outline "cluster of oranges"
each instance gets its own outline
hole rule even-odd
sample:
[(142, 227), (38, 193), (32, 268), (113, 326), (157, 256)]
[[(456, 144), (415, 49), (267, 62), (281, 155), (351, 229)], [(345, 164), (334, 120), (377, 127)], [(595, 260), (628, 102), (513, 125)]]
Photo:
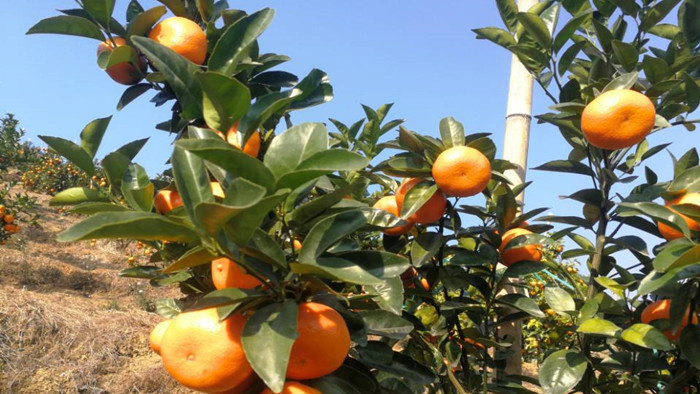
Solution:
[[(70, 163), (66, 163), (58, 156), (50, 152), (43, 150), (41, 154), (41, 160), (37, 163), (31, 166), (21, 175), (21, 179), (26, 189), (53, 195), (70, 187), (87, 186), (91, 184), (90, 179), (86, 173)], [(94, 183), (105, 182), (104, 178), (100, 179), (94, 176)]]
[[(180, 313), (176, 318), (161, 322), (153, 330), (149, 338), (150, 347), (160, 355), (167, 371), (183, 386), (205, 392), (241, 392), (259, 384), (259, 379), (247, 359), (242, 344), (243, 329), (252, 312), (235, 313), (221, 320), (216, 308), (210, 308)], [(350, 349), (350, 334), (342, 317), (337, 311), (323, 304), (312, 302), (303, 302), (298, 305), (297, 326), (298, 335), (292, 347), (286, 374), (288, 380), (282, 393), (321, 393), (297, 381), (320, 378), (333, 372), (342, 365)], [(238, 275), (241, 271), (229, 270), (228, 275)], [(267, 389), (262, 393), (273, 392)]]
[(15, 216), (6, 212), (6, 208), (5, 205), (0, 205), (0, 222), (5, 233), (9, 235), (13, 234), (18, 233), (20, 229), (19, 225), (15, 223)]
[[(160, 44), (165, 46), (198, 65), (203, 65), (207, 54), (207, 39), (205, 34), (198, 24), (189, 19), (182, 17), (172, 17), (164, 20), (154, 26), (148, 37)], [(147, 59), (140, 52), (134, 61), (127, 61), (115, 64), (104, 70), (116, 82), (126, 85), (133, 85), (143, 80), (146, 75), (148, 64)], [(129, 45), (123, 37), (113, 37), (99, 44), (97, 51), (98, 56), (104, 52), (111, 51), (116, 48)]]

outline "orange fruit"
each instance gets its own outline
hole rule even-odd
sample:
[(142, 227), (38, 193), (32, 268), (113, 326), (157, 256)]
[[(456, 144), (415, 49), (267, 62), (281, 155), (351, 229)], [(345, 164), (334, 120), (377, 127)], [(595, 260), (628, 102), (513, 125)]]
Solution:
[(14, 219), (14, 216), (12, 215), (5, 215), (3, 219), (5, 223), (9, 224), (13, 223)]
[[(409, 220), (421, 224), (428, 224), (439, 220), (444, 214), (447, 203), (444, 193), (439, 189), (420, 209), (410, 216)], [(424, 179), (418, 178), (411, 178), (406, 180), (400, 185), (396, 191), (396, 201), (399, 213), (401, 212), (407, 192)]]
[(293, 248), (296, 250), (298, 250), (302, 248), (302, 244), (298, 239), (294, 239), (293, 242)]
[(318, 378), (330, 374), (342, 365), (348, 353), (350, 346), (350, 335), (346, 324), (340, 313), (325, 305), (312, 302), (299, 304), (297, 322), (298, 336), (292, 347), (286, 376), (293, 379), (305, 380)]
[[(687, 193), (665, 203), (666, 207), (679, 214), (684, 220), (691, 231), (700, 231), (700, 223), (687, 216), (681, 214), (672, 208), (673, 205), (688, 204), (700, 207), (700, 193)], [(682, 233), (674, 228), (661, 222), (658, 222), (658, 227), (660, 234), (667, 240), (671, 240), (683, 237)]]
[(213, 196), (216, 197), (223, 199), (225, 198), (225, 193), (221, 184), (218, 182), (213, 181), (210, 184)]
[(13, 234), (19, 232), (20, 227), (18, 225), (10, 224), (6, 224), (4, 227), (5, 231), (6, 231), (11, 234)]
[(148, 37), (162, 45), (167, 47), (196, 64), (201, 65), (204, 63), (207, 52), (207, 37), (198, 24), (191, 20), (183, 17), (172, 17), (164, 20), (157, 24), (151, 31)]
[(151, 332), (149, 339), (149, 345), (152, 350), (158, 354), (160, 354), (161, 345), (163, 336), (172, 321), (170, 318), (169, 320), (165, 320), (157, 324)]
[(476, 149), (464, 146), (455, 146), (444, 151), (438, 156), (433, 165), (432, 170), (433, 177), (439, 189), (443, 191), (447, 196), (456, 197), (466, 197), (476, 195), (485, 189), (491, 177), (491, 166), (487, 157)]
[[(315, 389), (311, 387), (295, 381), (291, 381), (285, 383), (284, 387), (280, 394), (322, 394), (321, 391)], [(271, 389), (267, 388), (260, 393), (262, 394), (272, 394), (274, 393)]]
[(651, 131), (655, 123), (655, 107), (651, 100), (643, 94), (629, 89), (621, 89), (606, 92), (597, 97), (584, 108), (581, 119), (581, 128), (586, 139), (593, 146), (604, 149), (613, 150), (630, 147), (642, 141)]
[[(647, 324), (658, 319), (670, 319), (670, 314), (671, 300), (669, 299), (656, 301), (646, 306), (641, 315), (641, 322)], [(690, 309), (688, 308), (684, 314), (684, 316), (677, 333), (674, 334), (671, 330), (664, 331), (664, 335), (671, 341), (679, 339), (682, 329), (689, 324), (689, 315)], [(694, 313), (692, 319), (692, 324), (698, 324), (698, 317)]]
[(163, 336), (160, 350), (164, 366), (170, 375), (182, 385), (191, 389), (207, 392), (220, 392), (229, 390), (249, 380), (253, 372), (246, 358), (241, 343), (241, 335), (246, 319), (242, 314), (235, 314), (223, 321), (219, 321), (219, 317), (215, 307), (201, 310), (181, 313), (173, 320)]
[(211, 265), (211, 274), (214, 285), (218, 290), (227, 288), (252, 289), (262, 284), (256, 277), (248, 274), (236, 263), (232, 260), (225, 257), (212, 260)]
[(0, 204), (0, 216), (3, 216), (4, 215), (6, 211), (6, 207), (4, 205)]
[(421, 278), (420, 281), (420, 282), (422, 286), (425, 291), (430, 291), (430, 285), (429, 281), (425, 278)]
[[(138, 61), (137, 59), (138, 68), (133, 64), (127, 61), (113, 65), (105, 70), (108, 75), (115, 81), (121, 84), (128, 85), (134, 85), (142, 80), (147, 69), (147, 63), (145, 59), (142, 55), (138, 55)], [(127, 46), (125, 39), (118, 37), (113, 38), (114, 44), (110, 39), (99, 44), (97, 51), (97, 56), (106, 51), (111, 51), (116, 47)]]
[(535, 245), (533, 244), (504, 250), (510, 241), (521, 235), (532, 234), (532, 232), (528, 230), (520, 228), (515, 228), (505, 232), (502, 238), (502, 241), (499, 250), (501, 254), (502, 262), (505, 266), (510, 266), (515, 263), (522, 261), (540, 261), (542, 257), (542, 253), (539, 245)]
[[(400, 218), (399, 210), (396, 199), (396, 196), (386, 196), (379, 199), (373, 206), (373, 208), (383, 210), (388, 212)], [(400, 225), (381, 231), (385, 234), (391, 236), (398, 236), (406, 233), (410, 231), (413, 227), (414, 223), (409, 219), (405, 225)]]
[(154, 205), (158, 213), (165, 214), (178, 207), (184, 206), (183, 205), (179, 192), (165, 189), (160, 191), (155, 195)]
[[(241, 149), (240, 142), (243, 136), (238, 130), (239, 121), (237, 121), (228, 131), (225, 136), (221, 131), (214, 130), (221, 138), (226, 140), (230, 144), (239, 149)], [(261, 146), (261, 137), (259, 131), (255, 131), (246, 142), (243, 148), (243, 152), (253, 157), (257, 157)]]

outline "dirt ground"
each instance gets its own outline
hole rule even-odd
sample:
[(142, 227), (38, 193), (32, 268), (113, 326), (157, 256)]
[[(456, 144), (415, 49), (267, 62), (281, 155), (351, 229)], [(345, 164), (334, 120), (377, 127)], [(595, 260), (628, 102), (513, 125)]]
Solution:
[(128, 266), (127, 258), (141, 253), (133, 243), (98, 241), (94, 244), (89, 241), (72, 244), (59, 243), (55, 239), (58, 233), (78, 220), (74, 217), (59, 214), (56, 208), (48, 206), (49, 195), (29, 194), (38, 200), (36, 211), (40, 216), (38, 226), (24, 226), (18, 238), (0, 248), (0, 393), (186, 393), (166, 373), (158, 356), (147, 347), (150, 329), (163, 319), (153, 312), (155, 300), (178, 295), (174, 289), (154, 289), (145, 280), (118, 278), (118, 272)]

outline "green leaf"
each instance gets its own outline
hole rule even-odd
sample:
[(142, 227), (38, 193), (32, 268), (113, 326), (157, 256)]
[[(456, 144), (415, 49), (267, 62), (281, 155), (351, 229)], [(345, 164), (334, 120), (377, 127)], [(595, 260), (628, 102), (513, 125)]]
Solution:
[(193, 228), (167, 218), (158, 214), (146, 212), (100, 212), (72, 226), (59, 234), (57, 239), (62, 242), (71, 242), (88, 239), (107, 238), (118, 239), (163, 240), (179, 242), (191, 242), (199, 239)]
[(624, 297), (624, 292), (627, 286), (623, 286), (613, 279), (603, 276), (595, 277), (595, 281), (602, 286), (611, 291), (619, 297), (622, 298)]
[(665, 272), (680, 268), (684, 268), (690, 265), (700, 264), (700, 245), (687, 242), (684, 238), (679, 240), (675, 240), (664, 248), (653, 261), (654, 268), (659, 272)]
[[(503, 278), (516, 277), (521, 277), (530, 274), (536, 273), (546, 269), (546, 266), (540, 262), (530, 261), (521, 261), (513, 264), (509, 266), (503, 274)], [(453, 264), (453, 258), (449, 261)]]
[(549, 171), (578, 174), (590, 176), (592, 177), (595, 176), (593, 170), (584, 164), (576, 161), (564, 160), (554, 160), (533, 168), (534, 170)]
[(168, 7), (168, 8), (175, 16), (184, 17), (189, 17), (188, 12), (185, 3), (183, 3), (183, 0), (157, 0), (161, 3)]
[(624, 340), (630, 343), (646, 348), (667, 351), (672, 349), (671, 343), (661, 331), (648, 324), (643, 324), (639, 323), (633, 325), (621, 333), (620, 337)]
[(144, 168), (137, 164), (130, 164), (128, 167), (121, 184), (121, 190), (124, 197), (131, 207), (146, 212), (151, 212), (153, 207), (155, 188), (154, 184), (150, 182), (150, 180)]
[(181, 119), (190, 120), (202, 117), (202, 91), (200, 85), (195, 77), (195, 73), (199, 70), (199, 67), (174, 51), (154, 41), (144, 37), (133, 36), (132, 40), (136, 47), (147, 56), (154, 65), (165, 78), (168, 84), (173, 90), (179, 101), (182, 111), (180, 114)]
[(323, 214), (328, 209), (342, 200), (346, 196), (365, 189), (368, 184), (360, 180), (356, 180), (351, 184), (345, 186), (303, 204), (292, 210), (289, 214), (289, 224), (293, 226), (301, 226), (309, 222)]
[(473, 29), (472, 31), (476, 33), (478, 39), (487, 39), (490, 41), (507, 49), (513, 46), (518, 45), (511, 33), (502, 29), (494, 27), (487, 27), (485, 28)]
[(171, 157), (171, 161), (173, 170), (173, 177), (184, 206), (186, 212), (195, 225), (200, 228), (201, 224), (195, 210), (196, 206), (203, 202), (210, 202), (214, 201), (209, 176), (205, 167), (202, 159), (191, 152), (176, 145)]
[(549, 50), (551, 46), (551, 36), (549, 30), (543, 20), (536, 14), (528, 12), (519, 12), (516, 16), (519, 22), (523, 25), (525, 29), (543, 49)]
[(242, 178), (238, 178), (233, 181), (226, 192), (226, 200), (224, 204), (209, 202), (202, 202), (195, 207), (195, 213), (199, 221), (207, 233), (214, 235), (228, 222), (247, 209), (256, 205), (265, 197), (266, 189)]
[(80, 135), (81, 141), (81, 146), (93, 159), (97, 151), (108, 126), (111, 120), (112, 116), (96, 119), (89, 123), (82, 131)]
[(304, 264), (308, 264), (313, 265), (315, 260), (325, 252), (332, 245), (359, 229), (366, 224), (366, 219), (363, 213), (358, 210), (350, 210), (326, 217), (318, 222), (309, 232), (305, 239), (299, 255), (299, 261)]
[(47, 18), (42, 20), (29, 29), (26, 34), (58, 34), (79, 36), (96, 39), (100, 41), (104, 41), (105, 37), (100, 29), (96, 24), (85, 18), (75, 16), (64, 15)]
[(406, 219), (418, 211), (428, 201), (432, 198), (435, 193), (443, 193), (438, 190), (437, 185), (428, 181), (422, 181), (415, 185), (406, 193), (400, 214), (403, 219)]
[(398, 339), (402, 339), (412, 331), (414, 327), (413, 324), (397, 315), (388, 311), (380, 310), (370, 310), (359, 312), (365, 323), (365, 326), (369, 335), (377, 335), (389, 338)]
[(695, 168), (690, 168), (684, 171), (674, 179), (672, 183), (669, 185), (668, 190), (671, 192), (700, 192), (700, 167), (693, 167)]
[(96, 20), (101, 24), (109, 29), (112, 15), (114, 8), (115, 4), (115, 0), (83, 0), (82, 3), (83, 8)]
[(124, 45), (113, 49), (109, 51), (105, 51), (99, 54), (97, 61), (98, 66), (104, 70), (114, 66), (121, 63), (130, 62), (133, 64), (137, 64), (137, 52), (133, 47)]
[(126, 18), (127, 22), (131, 22), (134, 17), (145, 10), (143, 8), (141, 5), (138, 1), (139, 0), (131, 0), (128, 5), (127, 7), (126, 14)]
[(683, 79), (684, 80), (687, 97), (688, 104), (689, 108), (688, 113), (695, 111), (700, 105), (700, 86), (694, 80), (694, 79), (687, 74), (684, 74)]
[(554, 352), (545, 359), (540, 368), (539, 375), (539, 381), (542, 388), (546, 394), (564, 394), (568, 392), (582, 379), (587, 368), (587, 362), (585, 357), (577, 351), (571, 350), (563, 349)]
[(642, 59), (642, 67), (645, 75), (648, 80), (653, 84), (655, 84), (664, 81), (667, 77), (669, 73), (669, 68), (667, 63), (663, 59), (646, 55)]
[(626, 71), (631, 72), (635, 70), (637, 65), (639, 54), (638, 50), (634, 46), (630, 44), (625, 43), (618, 40), (612, 40), (612, 46), (613, 52), (615, 56), (619, 62)]
[(245, 247), (258, 229), (261, 224), (271, 211), (277, 207), (286, 197), (289, 192), (289, 189), (278, 190), (278, 191), (271, 195), (264, 198), (259, 202), (253, 206), (244, 210), (238, 214), (236, 220), (229, 221), (225, 228), (228, 238), (232, 240), (240, 247)]
[(540, 310), (537, 304), (534, 300), (522, 295), (518, 294), (507, 294), (497, 298), (495, 302), (505, 305), (510, 306), (517, 309), (527, 313), (535, 317), (544, 318), (545, 314)]
[(143, 11), (134, 16), (127, 27), (127, 37), (129, 40), (133, 36), (145, 36), (167, 11), (165, 6), (157, 6), (145, 11)]
[(396, 276), (385, 280), (380, 284), (364, 287), (365, 292), (370, 295), (375, 295), (374, 301), (384, 310), (400, 315), (403, 307), (403, 298), (404, 290), (402, 281), (400, 277)]
[(264, 187), (269, 191), (272, 191), (274, 187), (274, 175), (258, 160), (218, 138), (210, 139), (182, 139), (177, 141), (175, 146), (184, 149), (221, 168), (236, 178), (242, 178)]
[(612, 91), (610, 90), (628, 89), (632, 87), (637, 82), (638, 78), (638, 72), (634, 71), (629, 73), (623, 74), (617, 77), (607, 84), (603, 90), (603, 92)]
[(557, 65), (557, 70), (560, 76), (563, 76), (577, 56), (581, 49), (585, 47), (587, 43), (585, 41), (581, 41), (575, 43), (568, 48), (564, 52), (561, 56)]
[(557, 53), (574, 34), (579, 27), (591, 17), (592, 13), (591, 12), (587, 12), (573, 18), (569, 20), (559, 32), (554, 39), (552, 48), (553, 52)]
[(156, 302), (156, 313), (161, 316), (168, 319), (173, 318), (178, 315), (181, 311), (181, 303), (171, 298), (166, 299), (158, 299)]
[(602, 23), (595, 18), (591, 19), (597, 38), (600, 43), (602, 48), (607, 52), (611, 51), (611, 41), (615, 38), (610, 31), (606, 26), (606, 25)]
[[(126, 207), (112, 203), (102, 202), (93, 202), (89, 201), (87, 202), (83, 202), (76, 205), (67, 210), (67, 212), (72, 213), (83, 215), (91, 215), (100, 212), (114, 212), (125, 211), (128, 209)], [(108, 198), (105, 195), (104, 198)]]
[(68, 140), (58, 137), (44, 136), (40, 135), (39, 138), (43, 141), (59, 154), (84, 171), (90, 176), (94, 175), (95, 171), (95, 167), (92, 158), (88, 152), (80, 146)]
[(268, 26), (271, 22), (274, 16), (274, 10), (266, 8), (253, 14), (246, 16), (227, 28), (219, 39), (214, 48), (209, 59), (208, 64), (210, 70), (219, 72), (225, 75), (232, 75), (236, 73), (238, 65), (248, 54), (249, 50), (256, 40)]
[(700, 338), (700, 326), (696, 324), (694, 325), (689, 325), (683, 329), (680, 335), (680, 342), (679, 342), (682, 353), (689, 362), (696, 368), (700, 368), (700, 341), (697, 340)]
[(436, 232), (425, 232), (418, 235), (412, 243), (411, 248), (411, 256), (413, 263), (417, 266), (422, 266), (430, 262), (430, 261), (438, 252), (444, 241), (444, 237)]
[(284, 385), (286, 373), (292, 346), (298, 336), (297, 323), (298, 307), (294, 300), (288, 299), (281, 303), (275, 303), (256, 310), (246, 323), (243, 329), (242, 338), (242, 345), (247, 359), (258, 376), (275, 392), (281, 391)]
[(50, 206), (73, 205), (89, 202), (108, 202), (110, 197), (96, 190), (91, 189), (87, 187), (72, 187), (64, 190), (58, 193), (50, 200), (49, 204)]
[(212, 16), (214, 8), (214, 0), (196, 0), (197, 9), (203, 21), (209, 21)]
[(677, 35), (682, 32), (678, 26), (671, 24), (659, 24), (654, 26), (649, 29), (649, 33), (653, 34), (657, 36), (671, 40)]
[(178, 260), (164, 268), (161, 272), (165, 273), (172, 273), (197, 266), (209, 263), (218, 256), (201, 247), (196, 247), (191, 249), (181, 256)]
[(595, 317), (588, 319), (581, 323), (576, 331), (585, 334), (606, 336), (613, 337), (618, 337), (622, 330), (621, 328), (612, 322), (601, 318)]
[(133, 159), (144, 146), (148, 139), (143, 139), (130, 142), (104, 157), (101, 164), (106, 174), (110, 184), (116, 187), (120, 187), (125, 171)]
[[(658, 222), (659, 221), (664, 223), (683, 233), (687, 238), (690, 235), (688, 227), (682, 217), (665, 207), (654, 203), (646, 202), (641, 202), (633, 203), (623, 202), (618, 205), (622, 208), (627, 208), (633, 211), (642, 213), (650, 217)], [(627, 213), (624, 214), (628, 216)]]
[(465, 137), (464, 126), (453, 118), (452, 117), (449, 117), (441, 119), (439, 127), (442, 141), (446, 149), (450, 148), (454, 146), (463, 146), (465, 143)]
[(143, 83), (134, 85), (127, 88), (121, 96), (117, 105), (117, 111), (119, 111), (131, 102), (143, 94), (151, 89), (151, 85), (147, 83)]
[(217, 72), (200, 72), (196, 76), (202, 86), (203, 96), (203, 114), (206, 124), (211, 128), (221, 131), (225, 134), (250, 108), (251, 94), (247, 86), (236, 79)]
[(264, 161), (268, 169), (278, 178), (294, 170), (305, 160), (317, 153), (324, 151), (328, 149), (328, 135), (325, 126), (320, 123), (304, 123), (294, 126), (275, 137), (268, 148)]
[(518, 20), (516, 16), (518, 12), (518, 8), (514, 0), (496, 0), (496, 4), (500, 15), (504, 23), (507, 27), (510, 32), (515, 32), (518, 24)]
[(528, 45), (523, 44), (519, 44), (508, 49), (515, 54), (516, 54), (525, 67), (534, 72), (539, 73), (549, 65), (549, 57), (539, 50)]
[(575, 303), (573, 299), (568, 292), (558, 287), (547, 287), (545, 290), (545, 299), (548, 305), (555, 311), (560, 314), (567, 315), (571, 312), (576, 311), (576, 307)]
[(682, 18), (680, 18), (679, 22), (684, 35), (687, 39), (691, 47), (697, 47), (698, 43), (700, 43), (700, 26), (697, 22), (700, 18), (700, 4), (696, 1), (687, 1), (681, 7), (682, 11)]
[(640, 26), (640, 30), (644, 31), (648, 31), (652, 27), (664, 19), (681, 1), (682, 0), (661, 0), (656, 4), (647, 12), (645, 13)]

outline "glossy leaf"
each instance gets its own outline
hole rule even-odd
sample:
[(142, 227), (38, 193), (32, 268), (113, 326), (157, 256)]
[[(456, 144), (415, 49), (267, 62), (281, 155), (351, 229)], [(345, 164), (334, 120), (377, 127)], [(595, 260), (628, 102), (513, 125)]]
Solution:
[(49, 202), (49, 206), (74, 205), (89, 202), (105, 202), (109, 201), (109, 197), (101, 192), (85, 187), (72, 187), (64, 190), (56, 194)]
[(233, 240), (239, 247), (245, 247), (258, 229), (260, 225), (267, 215), (281, 203), (287, 195), (289, 191), (288, 189), (279, 190), (275, 193), (264, 198), (252, 207), (242, 210), (237, 216), (236, 220), (229, 221), (225, 227), (229, 239)]
[(398, 315), (400, 315), (403, 307), (403, 284), (400, 277), (395, 277), (384, 280), (383, 283), (371, 286), (365, 286), (364, 288), (368, 295), (376, 295), (374, 301), (383, 309)]
[(112, 117), (110, 115), (109, 117), (96, 119), (89, 123), (82, 131), (80, 135), (81, 141), (81, 146), (93, 159), (99, 147), (103, 137), (110, 122)]
[(157, 0), (166, 6), (175, 16), (184, 17), (188, 17), (188, 14), (186, 6), (183, 2), (183, 0)]
[(618, 40), (612, 40), (612, 46), (613, 52), (615, 56), (622, 66), (626, 71), (630, 72), (634, 71), (637, 65), (639, 53), (633, 45), (622, 42)]
[(502, 304), (512, 307), (527, 313), (535, 317), (544, 318), (545, 314), (540, 310), (537, 304), (534, 300), (522, 295), (518, 294), (507, 294), (497, 298), (495, 302)]
[(436, 184), (427, 181), (423, 181), (415, 185), (406, 193), (400, 214), (403, 219), (406, 219), (418, 211), (428, 201), (432, 198), (435, 193), (442, 193), (438, 189)]
[(678, 215), (669, 209), (663, 206), (657, 204), (646, 202), (628, 203), (624, 202), (619, 205), (623, 208), (628, 208), (634, 211), (642, 213), (658, 221), (660, 221), (672, 227), (687, 236), (689, 236), (689, 228), (683, 219)]
[(611, 321), (600, 318), (594, 317), (586, 320), (581, 323), (576, 331), (582, 333), (592, 335), (597, 335), (613, 337), (618, 337), (622, 330), (622, 329)]
[(95, 172), (95, 167), (92, 158), (88, 152), (80, 146), (68, 140), (58, 137), (44, 136), (40, 135), (39, 138), (43, 141), (59, 154), (84, 171), (87, 175), (92, 176)]
[(274, 10), (266, 8), (243, 18), (227, 28), (219, 39), (212, 52), (208, 62), (210, 71), (216, 71), (228, 76), (235, 74), (237, 68), (239, 64), (248, 53), (249, 48), (253, 45), (258, 37), (267, 27), (271, 22), (274, 16)]
[[(89, 201), (80, 203), (68, 209), (67, 212), (72, 213), (83, 215), (91, 215), (100, 212), (116, 212), (125, 211), (128, 209), (122, 205), (112, 204), (114, 203), (100, 202)], [(105, 195), (104, 198), (108, 198)]]
[(633, 325), (621, 333), (620, 337), (624, 340), (628, 342), (645, 348), (663, 350), (667, 351), (673, 349), (669, 341), (663, 333), (649, 324), (643, 324), (639, 323)]
[(542, 48), (549, 50), (551, 45), (551, 36), (549, 30), (543, 20), (536, 14), (528, 12), (519, 12), (516, 16), (519, 22), (523, 25), (525, 29), (535, 40)]
[(574, 161), (562, 160), (554, 160), (533, 168), (534, 170), (549, 171), (579, 174), (583, 175), (594, 176), (594, 173), (589, 167), (582, 163)]
[(153, 206), (155, 187), (150, 181), (144, 168), (137, 164), (130, 164), (125, 173), (121, 185), (122, 194), (131, 207), (146, 212), (151, 212)]
[(324, 151), (328, 148), (328, 136), (325, 127), (320, 123), (303, 123), (290, 128), (274, 138), (269, 147), (264, 160), (265, 164), (277, 178), (296, 169), (302, 162), (317, 153)]
[(552, 309), (558, 313), (562, 314), (567, 315), (571, 312), (576, 311), (576, 306), (574, 301), (570, 294), (566, 291), (558, 287), (547, 287), (545, 290), (545, 299), (547, 303)]
[(586, 21), (591, 17), (591, 13), (587, 12), (580, 15), (576, 16), (568, 21), (562, 28), (556, 36), (553, 42), (552, 49), (556, 54), (574, 34), (579, 27)]
[(151, 89), (151, 85), (147, 83), (141, 83), (128, 87), (124, 92), (118, 102), (116, 108), (118, 112), (131, 102), (143, 94)]
[(256, 374), (275, 392), (281, 391), (284, 385), (286, 373), (292, 346), (298, 336), (297, 325), (298, 306), (294, 300), (288, 299), (282, 303), (274, 303), (256, 310), (246, 323), (243, 329), (242, 338), (242, 346), (247, 358)]
[(569, 392), (582, 379), (587, 367), (587, 362), (585, 357), (577, 351), (571, 350), (563, 349), (554, 352), (545, 359), (540, 368), (539, 375), (539, 381), (543, 390), (547, 394), (563, 394)]
[(412, 323), (393, 313), (382, 310), (370, 310), (366, 311), (360, 311), (360, 314), (364, 320), (368, 335), (377, 335), (389, 338), (398, 339), (402, 339), (412, 331), (414, 327)]
[(518, 44), (511, 33), (502, 29), (494, 27), (486, 27), (472, 30), (476, 33), (478, 39), (487, 39), (507, 49)]
[(191, 249), (184, 254), (176, 261), (166, 267), (161, 271), (164, 273), (171, 273), (201, 265), (210, 263), (217, 256), (205, 249), (200, 247), (196, 247)]
[(117, 239), (122, 238), (149, 240), (163, 240), (179, 242), (190, 242), (198, 239), (196, 232), (192, 228), (158, 214), (146, 212), (100, 212), (72, 226), (58, 235), (58, 240), (62, 242), (71, 242), (88, 239), (109, 238)]
[(696, 368), (700, 368), (700, 341), (697, 340), (700, 338), (700, 326), (696, 324), (694, 325), (689, 325), (683, 329), (680, 335), (680, 342), (679, 342), (682, 353), (689, 362)]
[(165, 78), (168, 84), (178, 98), (182, 111), (180, 114), (181, 118), (188, 120), (202, 117), (202, 91), (200, 85), (196, 79), (195, 74), (199, 69), (196, 65), (171, 49), (164, 46), (154, 41), (144, 37), (133, 36), (132, 41), (148, 58)]
[(96, 39), (100, 41), (104, 41), (105, 37), (98, 26), (89, 20), (81, 17), (65, 15), (47, 18), (42, 20), (29, 29), (26, 34), (58, 34), (79, 36)]
[(127, 28), (127, 38), (131, 39), (131, 36), (145, 36), (167, 11), (165, 6), (157, 6), (145, 11), (144, 11), (134, 16)]
[(210, 180), (202, 159), (191, 152), (184, 149), (176, 145), (171, 157), (171, 161), (173, 169), (173, 178), (177, 186), (177, 190), (182, 200), (185, 209), (188, 215), (198, 228), (201, 226), (195, 210), (198, 205), (203, 202), (210, 202), (214, 201), (210, 184)]
[(496, 4), (498, 8), (499, 13), (504, 23), (508, 28), (511, 32), (515, 32), (518, 24), (518, 21), (516, 16), (518, 12), (518, 8), (514, 0), (496, 0)]
[(203, 115), (207, 125), (215, 130), (219, 130), (225, 133), (247, 112), (250, 107), (251, 97), (248, 87), (236, 79), (217, 72), (200, 72), (196, 76), (202, 87), (203, 95)]
[(264, 198), (266, 191), (263, 187), (255, 184), (242, 178), (238, 178), (232, 182), (226, 193), (227, 197), (224, 204), (213, 202), (203, 202), (198, 204), (195, 208), (195, 214), (201, 224), (207, 233), (214, 235), (229, 221), (233, 219), (241, 213), (257, 204)]
[(453, 117), (449, 117), (441, 119), (439, 127), (441, 139), (446, 149), (454, 146), (461, 146), (465, 144), (465, 135), (464, 128), (463, 124), (457, 121)]

